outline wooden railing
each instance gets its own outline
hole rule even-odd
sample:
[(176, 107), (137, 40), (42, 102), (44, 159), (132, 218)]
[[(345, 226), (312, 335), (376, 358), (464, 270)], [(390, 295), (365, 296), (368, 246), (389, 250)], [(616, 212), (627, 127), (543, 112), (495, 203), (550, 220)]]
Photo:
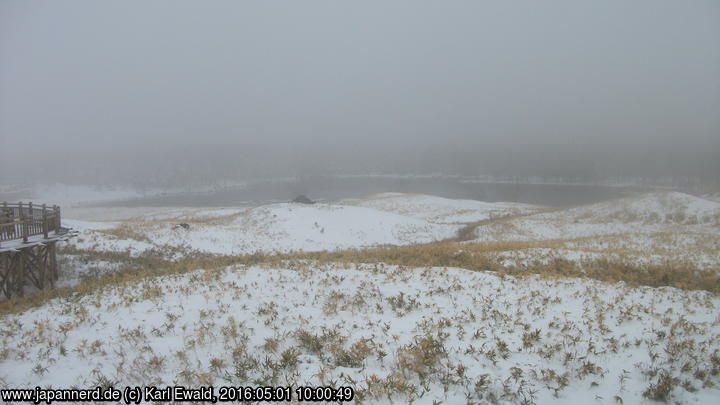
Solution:
[(20, 239), (27, 243), (30, 236), (42, 235), (47, 239), (49, 234), (60, 230), (60, 209), (58, 206), (34, 205), (32, 202), (28, 203), (21, 203), (10, 204), (4, 201), (0, 206), (0, 247), (4, 241)]

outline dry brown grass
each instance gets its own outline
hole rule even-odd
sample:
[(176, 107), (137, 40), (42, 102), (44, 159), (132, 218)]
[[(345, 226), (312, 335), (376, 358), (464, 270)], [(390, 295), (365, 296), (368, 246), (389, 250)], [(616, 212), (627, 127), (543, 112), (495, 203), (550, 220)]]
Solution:
[(506, 215), (468, 223), (458, 230), (456, 237), (449, 241), (460, 242), (473, 240), (477, 238), (476, 234), (476, 230), (478, 227), (492, 225), (503, 225), (508, 224), (512, 221), (519, 218), (533, 216), (539, 214), (557, 211), (561, 209), (555, 208), (548, 208), (544, 209), (541, 209), (526, 213)]
[(64, 287), (53, 289), (40, 290), (27, 295), (0, 302), (0, 314), (16, 312), (41, 305), (51, 299), (61, 297), (72, 299), (89, 294), (108, 286), (127, 283), (136, 283), (145, 279), (167, 275), (184, 273), (199, 269), (210, 269), (221, 268), (235, 264), (259, 264), (267, 261), (268, 257), (261, 254), (251, 254), (239, 256), (220, 256), (197, 252), (178, 260), (168, 260), (168, 251), (151, 250), (135, 257), (131, 256), (125, 252), (103, 252), (83, 250), (67, 247), (60, 250), (60, 254), (83, 255), (85, 261), (103, 261), (123, 264), (118, 271), (106, 274), (94, 279), (89, 279), (72, 287)]
[(314, 260), (321, 262), (383, 263), (402, 265), (412, 267), (455, 267), (473, 270), (488, 270), (520, 277), (533, 274), (538, 274), (545, 277), (585, 277), (607, 282), (625, 282), (631, 285), (643, 285), (655, 287), (667, 286), (720, 293), (720, 277), (718, 269), (699, 269), (689, 263), (669, 261), (662, 264), (640, 264), (620, 258), (615, 260), (606, 258), (592, 259), (575, 262), (560, 258), (553, 258), (548, 261), (538, 261), (524, 265), (505, 265), (488, 253), (503, 251), (514, 251), (533, 248), (562, 248), (565, 242), (559, 239), (539, 242), (497, 242), (462, 244), (447, 242), (400, 247), (383, 247), (360, 250), (348, 250), (333, 252), (307, 253), (298, 253), (287, 257), (294, 259)]
[(98, 233), (114, 237), (119, 240), (134, 240), (149, 243), (152, 241), (143, 233), (138, 231), (128, 224), (123, 224), (112, 229), (100, 230), (94, 231)]
[(700, 269), (687, 262), (669, 260), (661, 264), (640, 264), (620, 254), (618, 259), (601, 258), (572, 261), (561, 258), (555, 258), (523, 264), (508, 265), (494, 253), (500, 252), (519, 251), (536, 248), (561, 249), (572, 240), (545, 240), (532, 242), (522, 241), (459, 243), (450, 241), (408, 246), (385, 246), (363, 249), (353, 249), (330, 252), (296, 252), (274, 255), (259, 253), (233, 256), (217, 255), (199, 252), (183, 252), (183, 258), (176, 260), (167, 259), (178, 249), (151, 250), (134, 258), (123, 252), (101, 252), (64, 248), (61, 253), (86, 256), (85, 260), (123, 263), (120, 270), (81, 283), (75, 286), (39, 291), (26, 296), (0, 302), (0, 314), (17, 312), (40, 305), (50, 299), (58, 297), (74, 297), (89, 294), (101, 288), (122, 283), (133, 283), (147, 278), (188, 272), (198, 269), (215, 269), (235, 265), (247, 265), (290, 266), (294, 263), (382, 263), (414, 267), (454, 267), (480, 271), (494, 271), (501, 275), (520, 277), (531, 275), (552, 278), (574, 277), (589, 278), (611, 283), (624, 282), (632, 286), (640, 285), (656, 287), (667, 286), (691, 290), (704, 290), (720, 294), (720, 268)]
[[(28, 362), (37, 377), (62, 371), (54, 361), (105, 361), (111, 368), (91, 373), (95, 385), (160, 384), (172, 375), (185, 384), (282, 385), (346, 385), (355, 387), (358, 403), (375, 400), (409, 403), (441, 393), (466, 394), (467, 403), (532, 403), (536, 391), (562, 392), (568, 387), (589, 387), (625, 397), (626, 402), (638, 402), (639, 397), (685, 403), (689, 393), (718, 385), (720, 353), (717, 347), (717, 297), (706, 293), (641, 289), (567, 279), (498, 278), (483, 274), (378, 264), (353, 265), (334, 260), (324, 265), (327, 253), (317, 253), (319, 259), (303, 260), (297, 255), (242, 257), (262, 264), (253, 270), (227, 264), (240, 258), (194, 254), (192, 260), (171, 262), (157, 253), (126, 260), (128, 283), (94, 291), (80, 300), (81, 289), (68, 289), (65, 296), (46, 307), (51, 317), (25, 322), (25, 314), (5, 316), (0, 360), (16, 359)], [(93, 341), (76, 339), (108, 321), (123, 307), (129, 312), (157, 310), (162, 316), (118, 327), (118, 332)], [(498, 250), (520, 248), (522, 244), (449, 244), (424, 247), (439, 252), (463, 249), (470, 261), (475, 254), (491, 257)], [(606, 366), (608, 359), (621, 359), (633, 353), (637, 362), (621, 372)], [(182, 346), (170, 348), (154, 345), (156, 337), (183, 336)], [(412, 252), (416, 250), (387, 247), (358, 252), (375, 252)], [(624, 387), (626, 377), (645, 385)], [(478, 375), (477, 363), (491, 373)], [(94, 252), (73, 251), (78, 254), (103, 256)], [(308, 309), (299, 315), (293, 310), (299, 306)], [(259, 269), (266, 269), (263, 279), (257, 279)], [(180, 273), (163, 279), (154, 275)], [(198, 266), (205, 269), (182, 275)], [(190, 308), (186, 302), (204, 302)], [(103, 259), (123, 257), (106, 254)], [(568, 263), (571, 270), (579, 264)]]

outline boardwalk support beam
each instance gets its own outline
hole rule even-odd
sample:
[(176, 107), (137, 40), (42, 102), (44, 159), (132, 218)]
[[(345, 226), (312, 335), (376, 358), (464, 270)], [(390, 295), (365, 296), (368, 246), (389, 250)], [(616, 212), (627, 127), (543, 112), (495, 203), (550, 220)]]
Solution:
[(21, 203), (11, 204), (4, 202), (0, 206), (0, 294), (9, 300), (14, 296), (22, 296), (29, 285), (41, 290), (47, 287), (54, 288), (59, 274), (58, 263), (56, 255), (56, 243), (73, 235), (61, 226), (59, 206), (53, 206), (49, 209), (45, 204), (38, 207), (31, 202), (26, 204)]

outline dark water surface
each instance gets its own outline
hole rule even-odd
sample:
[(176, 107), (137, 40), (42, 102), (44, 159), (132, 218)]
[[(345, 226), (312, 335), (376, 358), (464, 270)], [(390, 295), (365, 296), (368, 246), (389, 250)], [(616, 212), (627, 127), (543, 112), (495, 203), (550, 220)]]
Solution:
[(505, 183), (489, 182), (471, 182), (449, 178), (395, 178), (375, 177), (327, 178), (323, 177), (289, 180), (278, 180), (255, 183), (245, 187), (229, 188), (211, 192), (193, 193), (176, 193), (102, 204), (104, 206), (153, 206), (212, 207), (257, 204), (291, 200), (301, 194), (305, 195), (314, 200), (333, 201), (346, 198), (357, 198), (384, 192), (416, 193), (433, 195), (455, 199), (467, 199), (491, 202), (506, 201), (551, 206), (566, 206), (579, 205), (603, 201), (624, 196), (639, 191), (637, 188), (599, 185)]

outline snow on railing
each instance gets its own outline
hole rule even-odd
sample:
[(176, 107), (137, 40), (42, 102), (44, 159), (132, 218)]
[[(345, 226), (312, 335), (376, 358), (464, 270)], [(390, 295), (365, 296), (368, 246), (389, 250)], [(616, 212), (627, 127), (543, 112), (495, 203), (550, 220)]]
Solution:
[(60, 207), (56, 205), (50, 206), (43, 204), (39, 206), (32, 203), (11, 203), (3, 202), (0, 206), (0, 246), (3, 241), (21, 239), (27, 244), (28, 238), (37, 235), (42, 235), (48, 239), (48, 233), (57, 232), (61, 229), (60, 212)]

